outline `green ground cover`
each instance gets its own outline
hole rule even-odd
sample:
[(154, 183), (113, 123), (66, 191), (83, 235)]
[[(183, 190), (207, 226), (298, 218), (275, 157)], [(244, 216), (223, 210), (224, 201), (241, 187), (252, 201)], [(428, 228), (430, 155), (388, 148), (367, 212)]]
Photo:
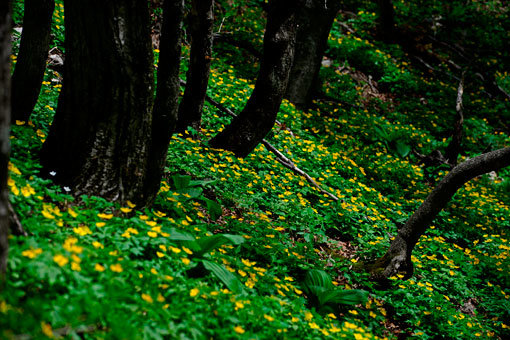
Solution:
[[(40, 98), (30, 122), (13, 123), (9, 186), (13, 205), (30, 236), (11, 237), (7, 281), (0, 295), (0, 338), (41, 338), (57, 336), (88, 339), (107, 338), (263, 339), (267, 338), (348, 339), (396, 338), (439, 339), (506, 338), (510, 336), (510, 269), (509, 248), (510, 206), (509, 193), (510, 170), (501, 171), (497, 177), (483, 176), (468, 183), (437, 218), (414, 252), (415, 275), (406, 282), (394, 276), (386, 286), (373, 283), (365, 273), (354, 271), (357, 263), (383, 254), (399, 224), (404, 223), (447, 170), (424, 171), (410, 151), (425, 153), (448, 145), (448, 132), (454, 120), (456, 83), (423, 75), (398, 47), (369, 40), (368, 31), (376, 18), (369, 6), (348, 21), (355, 33), (346, 33), (337, 22), (331, 32), (327, 54), (334, 62), (321, 70), (324, 93), (341, 102), (318, 100), (311, 109), (303, 112), (284, 100), (278, 118), (287, 128), (277, 125), (266, 139), (339, 199), (337, 203), (283, 166), (261, 145), (243, 160), (226, 151), (208, 148), (206, 141), (231, 120), (208, 103), (204, 109), (204, 128), (196, 140), (187, 135), (175, 135), (170, 145), (165, 175), (155, 205), (143, 211), (132, 205), (120, 206), (96, 197), (73, 198), (68, 188), (56, 187), (39, 173), (38, 152), (47, 135), (61, 86), (56, 73), (48, 68)], [(215, 49), (208, 95), (236, 112), (241, 111), (253, 88), (257, 65), (238, 61), (246, 52), (224, 44)], [(507, 103), (487, 99), (481, 89), (467, 89), (466, 116), (463, 159), (481, 153), (488, 145), (493, 149), (510, 145), (510, 137), (489, 122)], [(311, 269), (326, 270), (338, 291), (360, 289), (369, 293), (366, 303), (323, 308), (307, 289), (306, 278)], [(218, 13), (224, 31), (242, 30), (260, 48), (264, 24), (261, 8), (224, 2)], [(366, 87), (355, 80), (352, 71), (378, 73), (381, 92), (373, 98), (366, 95)], [(54, 17), (56, 45), (62, 44), (64, 11), (59, 1)], [(17, 1), (15, 20), (21, 20), (22, 2)], [(500, 71), (501, 84), (508, 83), (508, 73)]]

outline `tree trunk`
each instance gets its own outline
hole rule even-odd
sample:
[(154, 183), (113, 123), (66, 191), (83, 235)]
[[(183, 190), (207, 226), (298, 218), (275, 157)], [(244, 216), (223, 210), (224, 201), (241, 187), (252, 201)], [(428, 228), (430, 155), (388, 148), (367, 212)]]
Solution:
[(411, 260), (411, 255), (414, 248), (420, 237), (426, 230), (436, 216), (447, 204), (456, 192), (460, 188), (467, 182), (475, 177), (492, 171), (496, 171), (504, 167), (510, 166), (510, 147), (506, 147), (498, 150), (483, 154), (459, 164), (448, 173), (434, 189), (399, 231), (385, 255), (376, 261), (375, 264), (367, 266), (367, 269), (373, 273), (376, 278), (382, 278), (391, 276), (400, 273), (404, 273), (407, 278), (411, 276), (413, 271), (413, 266)]
[(12, 114), (13, 120), (18, 120), (27, 121), (33, 111), (39, 95), (48, 57), (48, 51), (51, 38), (51, 28), (52, 16), (55, 5), (54, 0), (25, 0), (24, 9), (23, 29), (21, 39), (20, 48), (14, 73), (12, 77)]
[(11, 90), (10, 67), (11, 41), (10, 42), (11, 30), (11, 1), (2, 1), (0, 4), (0, 282), (4, 277), (8, 252), (8, 232), (9, 224), (7, 180), (8, 174), (8, 167), (10, 144), (9, 133), (10, 135), (10, 100)]
[(156, 194), (145, 189), (153, 120), (152, 113), (154, 84), (153, 73), (153, 55), (151, 47), (148, 2), (135, 0), (113, 1), (90, 0), (86, 1), (67, 1), (65, 7), (66, 43), (66, 61), (64, 67), (64, 81), (57, 111), (47, 139), (41, 153), (44, 175), (55, 170), (57, 183), (71, 187), (75, 195), (88, 194), (122, 202), (129, 200), (144, 207)]
[(377, 30), (379, 35), (383, 41), (389, 42), (393, 42), (397, 40), (396, 34), (395, 15), (394, 6), (393, 8), (392, 0), (377, 0), (378, 5), (379, 9), (378, 24)]
[(264, 39), (263, 58), (254, 90), (243, 111), (222, 131), (210, 141), (210, 146), (232, 151), (239, 157), (245, 157), (258, 145), (274, 125), (281, 102), (286, 89), (290, 70), (293, 59), (296, 33), (295, 12), (301, 5), (289, 0), (271, 0)]
[(304, 107), (309, 104), (318, 86), (318, 78), (322, 60), (327, 44), (330, 30), (336, 16), (340, 7), (340, 0), (334, 0), (324, 1), (322, 0), (307, 1), (297, 14), (297, 23), (298, 27), (296, 41), (295, 53), (293, 65), (290, 73), (288, 86), (286, 92), (286, 97), (298, 107)]
[(463, 134), (463, 124), (464, 120), (463, 107), (463, 103), (464, 79), (464, 74), (463, 74), (460, 82), (458, 87), (456, 103), (456, 108), (457, 118), (452, 134), (452, 139), (445, 151), (445, 157), (448, 163), (453, 166), (457, 165), (457, 159), (461, 149), (461, 145)]
[(186, 77), (186, 88), (179, 108), (177, 126), (177, 132), (184, 132), (189, 125), (197, 131), (200, 131), (202, 111), (206, 93), (209, 78), (213, 38), (213, 31), (214, 15), (213, 11), (214, 5), (214, 0), (192, 0), (192, 5), (190, 23), (191, 41), (190, 62)]
[(178, 98), (180, 93), (179, 74), (181, 50), (181, 35), (184, 6), (184, 0), (165, 0), (163, 7), (163, 19), (160, 43), (160, 50), (158, 70), (157, 76), (158, 84), (153, 113), (152, 130), (152, 137), (149, 161), (147, 169), (146, 184), (149, 192), (157, 192), (159, 189), (166, 159), (170, 139), (175, 127), (177, 119)]

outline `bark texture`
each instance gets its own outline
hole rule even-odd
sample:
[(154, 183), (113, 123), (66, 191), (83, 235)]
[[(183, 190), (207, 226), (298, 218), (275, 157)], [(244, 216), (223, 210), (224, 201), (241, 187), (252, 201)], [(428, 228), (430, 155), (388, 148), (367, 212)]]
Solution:
[(64, 73), (64, 82), (58, 107), (49, 135), (42, 149), (41, 159), (45, 174), (55, 170), (57, 183), (71, 187), (75, 195), (86, 194), (100, 196), (110, 200), (129, 201), (144, 206), (156, 194), (146, 190), (146, 179), (153, 121), (152, 114), (154, 78), (148, 6), (147, 2), (135, 0), (115, 1), (91, 0), (87, 1), (71, 0), (65, 4), (66, 45), (66, 58)]
[(12, 113), (13, 120), (18, 120), (27, 121), (29, 118), (36, 104), (40, 91), (48, 56), (49, 45), (51, 40), (51, 26), (52, 16), (55, 5), (54, 0), (25, 0), (24, 9), (23, 29), (20, 44), (20, 48), (14, 73), (12, 77)]
[(213, 40), (214, 4), (214, 0), (192, 0), (190, 18), (191, 48), (190, 55), (190, 62), (186, 77), (186, 88), (178, 111), (177, 132), (184, 132), (188, 126), (198, 131), (200, 131), (202, 111), (209, 79), (212, 49)]
[(264, 41), (263, 57), (254, 90), (241, 114), (236, 118), (222, 131), (210, 141), (210, 145), (215, 148), (219, 148), (231, 151), (240, 157), (245, 157), (258, 145), (274, 125), (281, 102), (287, 86), (290, 70), (293, 61), (296, 33), (295, 12), (303, 3), (287, 0), (272, 0), (269, 4), (269, 10)]
[(165, 0), (163, 7), (163, 21), (160, 42), (160, 59), (157, 72), (158, 84), (153, 112), (152, 129), (152, 138), (146, 180), (146, 185), (149, 192), (157, 192), (159, 188), (163, 172), (170, 139), (175, 127), (177, 119), (178, 97), (180, 93), (179, 74), (181, 50), (181, 34), (184, 5), (184, 0)]
[(8, 173), (8, 166), (10, 147), (10, 141), (9, 137), (10, 131), (10, 100), (11, 90), (10, 67), (10, 62), (11, 44), (10, 40), (11, 32), (11, 1), (2, 1), (0, 4), (0, 282), (4, 277), (8, 252), (8, 230), (9, 226), (8, 197), (7, 181)]
[(400, 273), (404, 273), (406, 277), (411, 277), (413, 270), (413, 266), (411, 260), (411, 255), (414, 248), (420, 237), (426, 230), (440, 211), (444, 208), (456, 192), (460, 188), (468, 181), (478, 176), (492, 171), (496, 171), (504, 167), (510, 166), (510, 147), (506, 147), (498, 150), (483, 154), (468, 160), (458, 165), (449, 173), (445, 176), (399, 231), (385, 255), (368, 268), (375, 276), (380, 278), (387, 277)]
[(318, 77), (323, 55), (327, 46), (328, 37), (332, 25), (341, 5), (340, 0), (314, 0), (306, 2), (299, 10), (297, 14), (297, 23), (298, 27), (297, 34), (294, 61), (290, 74), (289, 81), (286, 93), (286, 97), (297, 106), (307, 106), (310, 102), (318, 86)]

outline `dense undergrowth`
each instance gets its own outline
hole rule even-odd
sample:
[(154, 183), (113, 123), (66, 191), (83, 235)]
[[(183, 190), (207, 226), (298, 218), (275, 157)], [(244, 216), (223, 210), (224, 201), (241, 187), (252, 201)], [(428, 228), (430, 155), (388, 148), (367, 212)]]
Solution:
[[(346, 32), (337, 22), (331, 32), (327, 54), (332, 63), (320, 70), (326, 99), (315, 101), (311, 110), (300, 111), (284, 100), (278, 118), (285, 126), (275, 126), (267, 139), (326, 189), (341, 199), (336, 203), (282, 165), (262, 145), (244, 159), (208, 147), (206, 141), (231, 119), (210, 105), (205, 105), (203, 127), (197, 140), (181, 134), (171, 139), (165, 176), (153, 207), (141, 211), (131, 205), (122, 207), (95, 197), (73, 198), (69, 188), (56, 187), (39, 172), (38, 152), (47, 135), (61, 85), (57, 72), (47, 69), (41, 95), (30, 122), (13, 123), (10, 180), (11, 199), (29, 237), (11, 237), (7, 281), (0, 295), (0, 337), (132, 338), (249, 338), (366, 339), (405, 336), (420, 339), (508, 338), (510, 334), (510, 269), (508, 231), (510, 225), (509, 170), (478, 178), (461, 188), (445, 211), (441, 212), (414, 252), (415, 275), (406, 282), (395, 276), (386, 285), (376, 284), (364, 273), (353, 270), (357, 263), (382, 255), (397, 229), (414, 211), (446, 169), (424, 169), (410, 150), (414, 149), (423, 154), (446, 147), (455, 112), (456, 83), (422, 73), (397, 46), (370, 40), (369, 33), (376, 17), (368, 7), (346, 21), (355, 33)], [(208, 95), (238, 113), (252, 92), (258, 62), (244, 51), (222, 43), (216, 47)], [(469, 87), (465, 96), (466, 117), (463, 159), (491, 149), (510, 145), (510, 137), (493, 121), (510, 103), (488, 99), (480, 88)], [(324, 312), (307, 297), (303, 281), (309, 269), (326, 269), (337, 288), (367, 290), (370, 296), (365, 304), (340, 307)], [(264, 25), (260, 7), (221, 1), (216, 20), (224, 32), (240, 30), (260, 48)], [(205, 254), (193, 247), (193, 239), (206, 241), (218, 234), (232, 235)], [(56, 44), (63, 39), (63, 9), (59, 1), (54, 17)], [(203, 268), (205, 263), (222, 265), (231, 274), (215, 275)], [(377, 75), (378, 90), (359, 79), (369, 74)], [(498, 71), (502, 84), (508, 84), (507, 69)], [(21, 20), (22, 2), (17, 1), (15, 20)]]

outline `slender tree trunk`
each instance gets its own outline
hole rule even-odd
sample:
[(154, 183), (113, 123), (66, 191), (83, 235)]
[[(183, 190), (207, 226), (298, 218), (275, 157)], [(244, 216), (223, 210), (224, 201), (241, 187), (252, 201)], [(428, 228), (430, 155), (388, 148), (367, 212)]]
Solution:
[(222, 131), (210, 141), (210, 146), (233, 151), (238, 157), (245, 157), (258, 145), (274, 125), (281, 102), (287, 86), (290, 69), (293, 61), (296, 33), (295, 12), (301, 5), (301, 1), (282, 0), (272, 0), (269, 5), (269, 10), (264, 41), (263, 58), (254, 90), (243, 111)]
[(408, 277), (412, 276), (413, 268), (411, 260), (411, 255), (414, 248), (420, 237), (426, 230), (440, 211), (444, 208), (456, 192), (460, 188), (467, 182), (475, 177), (492, 171), (496, 171), (504, 167), (510, 166), (510, 147), (506, 147), (498, 150), (483, 154), (468, 160), (456, 166), (451, 172), (446, 175), (409, 219), (406, 223), (398, 232), (385, 255), (376, 261), (374, 265), (370, 265), (366, 268), (373, 273), (375, 277), (388, 277), (399, 273), (403, 273)]
[(292, 68), (290, 72), (289, 81), (286, 93), (286, 97), (297, 106), (307, 106), (310, 102), (318, 86), (318, 78), (323, 55), (326, 48), (330, 30), (336, 16), (340, 7), (340, 0), (314, 0), (307, 2), (297, 13), (297, 22), (298, 26), (294, 60)]
[(43, 146), (41, 158), (45, 174), (55, 171), (57, 183), (70, 186), (76, 195), (85, 194), (100, 196), (110, 200), (124, 201), (129, 200), (141, 206), (146, 204), (157, 194), (146, 189), (146, 178), (153, 126), (152, 107), (154, 98), (153, 55), (151, 47), (148, 2), (136, 0), (113, 1), (89, 0), (85, 1), (67, 1), (65, 7), (66, 43), (66, 57), (63, 86), (58, 108), (46, 142)]
[(24, 9), (23, 29), (21, 39), (20, 48), (17, 61), (12, 79), (12, 114), (13, 120), (18, 120), (27, 121), (33, 111), (39, 95), (48, 57), (48, 51), (51, 38), (51, 28), (52, 16), (55, 5), (54, 0), (25, 0)]
[(10, 104), (11, 87), (10, 70), (10, 62), (11, 44), (10, 40), (11, 32), (11, 1), (2, 1), (0, 4), (0, 282), (4, 277), (8, 252), (8, 232), (9, 224), (8, 201), (8, 190), (7, 186), (8, 168), (10, 145), (9, 139), (10, 129), (10, 113), (11, 109)]
[(178, 98), (180, 93), (179, 74), (181, 50), (181, 33), (184, 8), (184, 0), (165, 0), (163, 6), (163, 19), (161, 36), (160, 41), (160, 50), (158, 70), (157, 76), (158, 84), (153, 113), (152, 130), (152, 137), (149, 161), (147, 172), (146, 186), (150, 192), (157, 192), (159, 188), (163, 171), (171, 135), (174, 130), (177, 119)]
[(452, 134), (452, 139), (445, 151), (445, 157), (448, 163), (454, 166), (457, 164), (457, 159), (461, 149), (461, 145), (463, 134), (463, 125), (464, 119), (463, 108), (463, 104), (464, 80), (464, 74), (463, 74), (460, 82), (458, 87), (456, 103), (456, 108), (457, 118)]
[(392, 0), (377, 0), (378, 5), (379, 9), (378, 24), (378, 35), (385, 41), (389, 42), (393, 42), (397, 40), (396, 33), (395, 17), (395, 13), (393, 5)]
[(192, 5), (190, 22), (191, 42), (190, 61), (186, 79), (186, 88), (179, 109), (178, 113), (177, 132), (184, 132), (188, 126), (198, 131), (200, 131), (202, 111), (206, 93), (209, 78), (213, 38), (213, 31), (214, 15), (213, 11), (214, 5), (214, 0), (192, 0)]

